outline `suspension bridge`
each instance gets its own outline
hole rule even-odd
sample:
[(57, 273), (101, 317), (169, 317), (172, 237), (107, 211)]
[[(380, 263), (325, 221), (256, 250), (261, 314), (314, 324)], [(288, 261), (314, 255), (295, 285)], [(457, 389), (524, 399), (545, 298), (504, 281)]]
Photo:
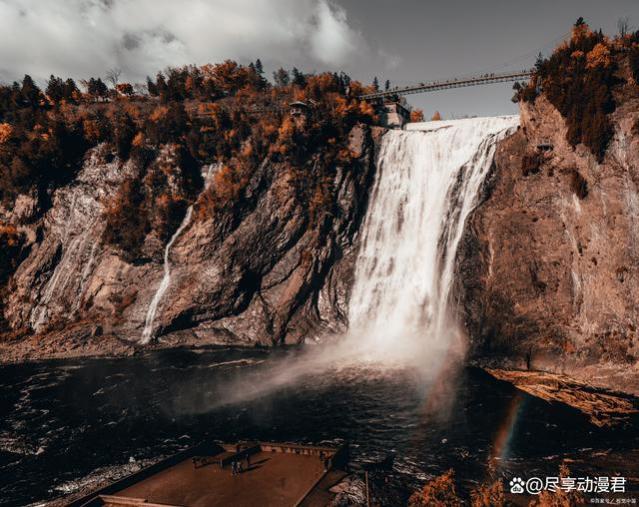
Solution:
[(530, 78), (532, 74), (532, 70), (520, 70), (522, 71), (473, 75), (472, 76), (435, 81), (402, 87), (395, 87), (362, 95), (358, 98), (365, 100), (392, 98), (405, 95), (437, 91), (447, 89), (458, 88), (505, 82), (513, 82)]

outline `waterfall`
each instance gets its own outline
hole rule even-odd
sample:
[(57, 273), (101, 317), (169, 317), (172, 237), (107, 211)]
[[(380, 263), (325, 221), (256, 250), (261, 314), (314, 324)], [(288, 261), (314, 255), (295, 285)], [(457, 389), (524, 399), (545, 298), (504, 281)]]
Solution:
[[(148, 344), (151, 340), (153, 336), (153, 326), (158, 307), (164, 295), (170, 284), (171, 280), (170, 251), (174, 243), (191, 221), (193, 209), (193, 205), (190, 205), (180, 225), (167, 243), (164, 250), (163, 266), (164, 274), (160, 284), (152, 299), (147, 311), (144, 327), (140, 344)], [(203, 170), (202, 175), (204, 179), (204, 186), (203, 191), (207, 189), (209, 181), (217, 166), (214, 164), (206, 166)]]
[(349, 334), (367, 345), (366, 349), (376, 349), (384, 354), (400, 353), (413, 354), (416, 348), (427, 353), (448, 348), (457, 336), (457, 328), (448, 308), (453, 279), (455, 257), (467, 217), (476, 204), (478, 193), (492, 163), (497, 141), (512, 131), (518, 123), (518, 116), (432, 122), (409, 125), (409, 131), (390, 131), (383, 136), (376, 176), (369, 206), (363, 225), (360, 250), (356, 261), (354, 282), (349, 307)]
[(144, 329), (142, 335), (141, 344), (147, 344), (151, 340), (153, 331), (153, 325), (157, 311), (158, 306), (171, 281), (170, 250), (176, 240), (189, 224), (192, 216), (193, 207), (191, 204), (188, 208), (183, 220), (178, 228), (167, 243), (164, 250), (164, 263), (163, 261), (164, 274), (160, 284), (150, 303), (146, 316)]

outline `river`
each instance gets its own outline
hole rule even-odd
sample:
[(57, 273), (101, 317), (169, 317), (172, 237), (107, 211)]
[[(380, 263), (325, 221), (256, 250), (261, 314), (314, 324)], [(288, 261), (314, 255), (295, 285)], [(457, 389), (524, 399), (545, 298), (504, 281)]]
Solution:
[(639, 448), (635, 429), (601, 430), (589, 424), (584, 417), (568, 408), (534, 399), (474, 368), (450, 369), (428, 380), (411, 368), (394, 368), (365, 364), (313, 370), (266, 389), (274, 372), (307, 360), (297, 351), (279, 352), (256, 350), (217, 349), (197, 352), (174, 350), (121, 359), (86, 359), (0, 367), (0, 408), (4, 416), (0, 422), (0, 505), (18, 505), (46, 500), (74, 490), (84, 476), (107, 477), (130, 462), (157, 459), (206, 439), (233, 441), (240, 439), (313, 443), (350, 442), (354, 464), (381, 457), (390, 451), (398, 454), (392, 471), (384, 473), (387, 486), (403, 498), (427, 479), (453, 467), (464, 491), (481, 481), (515, 475), (555, 475), (562, 458), (571, 458), (571, 472), (581, 474), (629, 475), (635, 467), (625, 458)]

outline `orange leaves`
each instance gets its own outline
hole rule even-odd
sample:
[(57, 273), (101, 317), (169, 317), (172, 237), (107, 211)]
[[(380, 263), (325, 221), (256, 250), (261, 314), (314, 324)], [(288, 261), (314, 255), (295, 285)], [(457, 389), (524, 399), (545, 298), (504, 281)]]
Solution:
[(210, 81), (219, 89), (229, 94), (233, 94), (239, 90), (251, 84), (254, 80), (254, 72), (250, 68), (239, 65), (236, 61), (227, 60), (222, 63), (216, 64), (206, 64), (200, 68), (205, 81)]
[(587, 61), (586, 68), (593, 69), (599, 67), (608, 68), (611, 64), (611, 56), (610, 51), (605, 44), (600, 42), (596, 44), (592, 50), (586, 55)]
[(0, 225), (0, 244), (10, 247), (18, 246), (21, 238), (21, 234), (15, 226), (11, 225)]
[(129, 83), (117, 83), (116, 88), (117, 92), (123, 95), (129, 96), (129, 97), (133, 95), (134, 91), (133, 86)]
[(225, 165), (215, 173), (212, 189), (217, 197), (216, 203), (216, 207), (223, 206), (229, 202), (236, 200), (241, 191), (248, 182), (248, 178), (244, 176), (236, 169), (229, 165)]
[(411, 111), (410, 116), (410, 121), (413, 122), (423, 122), (424, 120), (424, 115), (422, 110), (417, 108)]
[(587, 23), (578, 23), (572, 28), (571, 37), (572, 41), (576, 42), (591, 35), (592, 33)]
[(85, 118), (82, 124), (85, 138), (92, 144), (97, 144), (101, 139), (101, 130), (99, 122), (95, 119)]
[(152, 121), (156, 122), (163, 119), (167, 116), (168, 111), (168, 107), (162, 105), (157, 107), (156, 107), (150, 115), (149, 118)]
[(372, 104), (366, 101), (360, 101), (359, 104), (359, 113), (363, 116), (367, 116), (371, 118), (371, 119), (375, 117), (375, 112), (374, 108)]
[(571, 58), (575, 60), (579, 60), (585, 56), (583, 51), (579, 50), (577, 50), (571, 53)]
[(144, 144), (145, 138), (143, 133), (142, 132), (138, 132), (134, 137), (132, 141), (132, 146), (139, 148), (143, 146)]
[(454, 478), (454, 471), (451, 469), (445, 473), (437, 477), (426, 483), (422, 490), (416, 492), (409, 498), (408, 507), (461, 507), (462, 503), (461, 499), (457, 496)]
[(10, 124), (6, 123), (0, 123), (0, 144), (3, 144), (7, 142), (11, 137), (13, 133), (13, 128)]
[(286, 116), (278, 129), (278, 134), (277, 141), (270, 146), (269, 153), (278, 153), (285, 156), (290, 150), (292, 146), (292, 141), (296, 128), (294, 121), (290, 116)]
[(442, 119), (442, 117), (439, 111), (435, 111), (435, 112), (431, 118), (431, 121), (441, 121)]
[(251, 143), (247, 141), (246, 143), (245, 141), (240, 152), (240, 156), (245, 159), (249, 159), (252, 157), (253, 153), (253, 147)]

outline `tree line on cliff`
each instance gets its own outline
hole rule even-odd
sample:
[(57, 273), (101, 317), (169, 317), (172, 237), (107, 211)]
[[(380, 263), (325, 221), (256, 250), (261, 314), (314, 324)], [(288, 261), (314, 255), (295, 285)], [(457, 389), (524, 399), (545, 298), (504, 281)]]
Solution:
[[(347, 134), (356, 123), (376, 124), (377, 119), (373, 106), (357, 97), (368, 89), (343, 73), (304, 74), (295, 69), (290, 73), (282, 69), (276, 71), (274, 84), (266, 80), (260, 60), (244, 66), (229, 60), (221, 63), (168, 69), (147, 80), (145, 89), (118, 82), (118, 74), (111, 72), (111, 89), (98, 77), (82, 82), (83, 93), (73, 80), (51, 76), (44, 91), (28, 76), (21, 81), (0, 88), (0, 202), (8, 209), (19, 194), (35, 196), (41, 214), (48, 208), (53, 190), (72, 181), (82, 166), (87, 150), (98, 145), (114, 160), (127, 161), (131, 171), (112, 200), (107, 213), (109, 224), (104, 239), (133, 258), (139, 255), (145, 236), (151, 232), (165, 242), (178, 226), (186, 206), (195, 202), (197, 218), (205, 219), (238, 205), (252, 173), (265, 159), (288, 166), (294, 191), (307, 203), (311, 223), (330, 211), (332, 200), (330, 178), (337, 165), (348, 166), (352, 155), (348, 150)], [(309, 114), (302, 119), (290, 116), (288, 103), (300, 100), (309, 105)], [(215, 163), (218, 167), (211, 183), (204, 193), (200, 167)], [(168, 147), (170, 152), (170, 164), (157, 156)]]
[(515, 84), (516, 100), (533, 102), (540, 93), (544, 94), (563, 116), (567, 125), (567, 141), (573, 146), (582, 143), (589, 148), (598, 161), (602, 161), (614, 133), (609, 115), (616, 109), (615, 90), (620, 90), (625, 83), (636, 89), (639, 80), (639, 31), (631, 32), (622, 29), (617, 36), (611, 38), (603, 34), (601, 30), (593, 31), (580, 17), (573, 26), (570, 38), (557, 47), (549, 57), (545, 58), (539, 54), (531, 81), (527, 85)]

